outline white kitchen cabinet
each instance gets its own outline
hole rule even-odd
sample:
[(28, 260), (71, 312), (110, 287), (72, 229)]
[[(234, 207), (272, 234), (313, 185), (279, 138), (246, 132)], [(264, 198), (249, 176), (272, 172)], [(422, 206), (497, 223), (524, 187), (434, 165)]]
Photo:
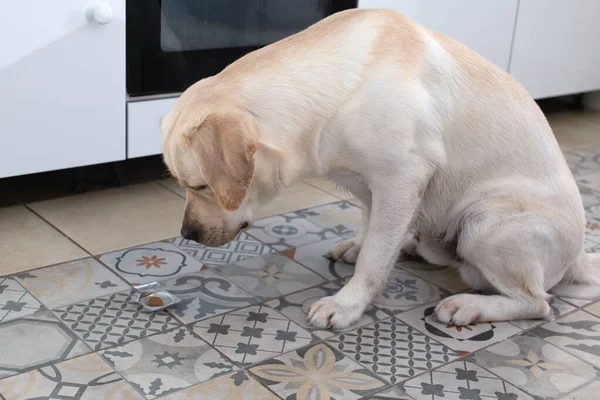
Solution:
[(162, 136), (160, 128), (160, 124), (161, 118), (169, 112), (175, 104), (178, 98), (163, 99), (131, 102), (128, 104), (127, 157), (132, 158), (154, 155), (162, 153)]
[[(359, 0), (359, 8), (389, 8), (398, 11), (424, 25), (454, 38), (471, 48), (503, 69), (508, 71), (515, 18), (517, 12), (518, 0), (487, 1), (475, 0), (454, 0), (450, 1), (434, 0)], [(529, 1), (525, 0), (520, 3)]]
[(126, 134), (125, 49), (125, 0), (102, 0), (102, 8), (96, 9), (95, 20), (86, 18), (86, 11), (93, 2), (85, 0), (62, 0), (58, 1), (18, 0), (5, 4), (0, 31), (0, 147), (0, 178), (4, 177), (119, 160), (125, 159)]
[(529, 91), (536, 98), (541, 98), (583, 92), (600, 89), (600, 5), (598, 0), (522, 0), (519, 6), (510, 71)]

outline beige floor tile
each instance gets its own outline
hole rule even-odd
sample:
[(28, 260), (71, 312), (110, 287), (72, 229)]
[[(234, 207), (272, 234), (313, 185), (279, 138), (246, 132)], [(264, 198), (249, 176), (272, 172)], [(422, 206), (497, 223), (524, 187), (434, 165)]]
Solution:
[(44, 266), (86, 257), (86, 253), (54, 228), (23, 206), (14, 206), (0, 209), (0, 253), (2, 257), (0, 264), (0, 275), (6, 275)]
[(560, 145), (563, 150), (589, 146), (600, 145), (600, 112), (596, 111), (569, 111), (565, 112), (551, 113), (547, 115), (548, 120)]
[(94, 255), (177, 236), (179, 235), (184, 207), (184, 199), (155, 183), (136, 185), (36, 203), (29, 206), (59, 229)]
[(330, 180), (323, 178), (313, 178), (305, 180), (306, 183), (319, 189), (335, 196), (341, 199), (346, 200), (352, 199), (353, 195), (336, 184)]
[(255, 218), (257, 219), (265, 217), (315, 206), (332, 202), (339, 201), (339, 198), (335, 197), (305, 183), (301, 182), (293, 185), (288, 188), (286, 192), (259, 210)]

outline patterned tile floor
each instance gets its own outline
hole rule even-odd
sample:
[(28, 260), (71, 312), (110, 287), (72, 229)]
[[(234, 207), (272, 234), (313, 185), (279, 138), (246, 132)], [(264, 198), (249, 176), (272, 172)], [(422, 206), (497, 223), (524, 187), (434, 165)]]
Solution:
[[(352, 274), (355, 266), (330, 261), (326, 255), (333, 244), (356, 233), (361, 212), (351, 201), (341, 201), (264, 218), (228, 245), (212, 250), (178, 237), (109, 252), (105, 254), (0, 277), (0, 398), (7, 400), (34, 399), (166, 399), (170, 400), (231, 399), (343, 400), (348, 399), (439, 399), (501, 400), (596, 399), (600, 384), (600, 289), (592, 287), (557, 287), (551, 305), (556, 317), (551, 321), (526, 321), (477, 324), (459, 328), (438, 323), (430, 316), (438, 299), (468, 289), (453, 270), (409, 261), (399, 262), (393, 270), (386, 289), (357, 323), (341, 332), (319, 329), (306, 325), (307, 308), (319, 298), (334, 294)], [(600, 252), (600, 147), (567, 151), (566, 155), (583, 195), (588, 219), (586, 249)], [(176, 307), (157, 313), (146, 312), (131, 300), (131, 285), (157, 280), (183, 300)]]

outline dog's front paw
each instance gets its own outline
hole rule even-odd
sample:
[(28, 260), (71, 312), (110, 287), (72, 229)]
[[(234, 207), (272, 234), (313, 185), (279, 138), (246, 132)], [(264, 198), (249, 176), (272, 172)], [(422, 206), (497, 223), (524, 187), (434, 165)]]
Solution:
[(355, 264), (358, 258), (361, 247), (352, 240), (343, 240), (333, 245), (330, 254), (332, 259), (336, 261), (342, 261), (351, 264)]
[(469, 294), (458, 294), (444, 299), (437, 305), (434, 312), (437, 320), (443, 323), (458, 326), (467, 326), (475, 322), (480, 318), (481, 312), (478, 295)]
[(309, 324), (319, 328), (336, 329), (342, 329), (346, 328), (359, 319), (364, 311), (365, 308), (357, 304), (353, 305), (342, 305), (336, 297), (336, 296), (325, 297), (312, 304), (309, 310), (308, 317)]

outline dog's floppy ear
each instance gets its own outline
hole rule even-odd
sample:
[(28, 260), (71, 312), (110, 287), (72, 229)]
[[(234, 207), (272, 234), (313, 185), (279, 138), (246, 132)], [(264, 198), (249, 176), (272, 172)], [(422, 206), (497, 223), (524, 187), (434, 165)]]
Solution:
[(236, 210), (241, 206), (252, 180), (255, 169), (255, 153), (258, 147), (256, 129), (253, 121), (250, 116), (236, 112), (216, 112), (207, 116), (200, 125), (189, 131), (186, 135), (197, 163), (207, 183), (224, 209), (231, 211)]

